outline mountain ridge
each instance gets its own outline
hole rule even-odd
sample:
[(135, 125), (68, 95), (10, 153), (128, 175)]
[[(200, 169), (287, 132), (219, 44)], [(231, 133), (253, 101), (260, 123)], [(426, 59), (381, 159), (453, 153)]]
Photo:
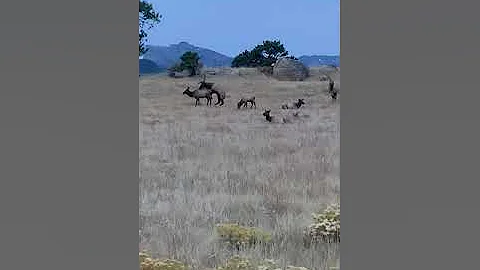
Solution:
[[(223, 54), (207, 48), (204, 48), (193, 45), (186, 42), (182, 42), (166, 46), (152, 45), (147, 45), (148, 51), (142, 57), (143, 61), (140, 59), (139, 63), (140, 67), (140, 72), (141, 74), (145, 73), (158, 72), (164, 71), (178, 62), (182, 54), (188, 51), (193, 51), (198, 53), (203, 64), (207, 67), (230, 67), (233, 57), (229, 56)], [(309, 67), (326, 65), (339, 66), (340, 62), (339, 56), (323, 55), (301, 55), (303, 56), (297, 57), (302, 63)], [(151, 62), (157, 65), (153, 69), (151, 68), (152, 64)]]

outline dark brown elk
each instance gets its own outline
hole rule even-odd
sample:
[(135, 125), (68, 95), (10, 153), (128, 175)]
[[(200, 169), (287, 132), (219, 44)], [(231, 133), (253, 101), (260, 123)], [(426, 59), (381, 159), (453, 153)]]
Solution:
[(217, 102), (214, 104), (220, 106), (224, 105), (224, 99), (226, 98), (226, 94), (225, 91), (214, 88), (214, 83), (208, 82), (205, 81), (205, 75), (203, 79), (200, 83), (199, 81), (199, 90), (206, 89), (210, 90), (211, 92), (217, 96)]
[(329, 82), (328, 91), (332, 99), (335, 100), (337, 99), (338, 91), (334, 86), (335, 86), (335, 82), (331, 79), (329, 79)]

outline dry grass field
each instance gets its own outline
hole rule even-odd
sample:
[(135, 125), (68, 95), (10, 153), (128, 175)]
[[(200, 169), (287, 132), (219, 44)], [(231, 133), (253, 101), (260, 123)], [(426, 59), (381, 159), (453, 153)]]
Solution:
[[(289, 265), (302, 266), (311, 269), (326, 269), (339, 262), (339, 244), (323, 244), (308, 248), (303, 245), (303, 231), (312, 221), (311, 213), (322, 211), (326, 204), (339, 198), (340, 190), (340, 100), (333, 102), (327, 94), (327, 83), (319, 81), (314, 69), (312, 77), (302, 82), (281, 82), (250, 69), (227, 69), (214, 75), (208, 75), (207, 79), (228, 93), (223, 107), (207, 106), (205, 100), (201, 98), (201, 105), (194, 107), (195, 100), (181, 94), (188, 84), (195, 88), (200, 78), (170, 78), (164, 75), (146, 76), (139, 79), (140, 110), (139, 115), (140, 157), (140, 249), (147, 250), (156, 257), (180, 260), (197, 269), (211, 269), (224, 262), (233, 253), (217, 241), (215, 224), (227, 222), (237, 222), (246, 226), (255, 226), (272, 234), (272, 247), (266, 251), (253, 248), (239, 253), (248, 257), (273, 259)], [(305, 98), (306, 105), (299, 110), (310, 116), (288, 124), (268, 123), (262, 115), (264, 108), (270, 108), (274, 117), (286, 113), (279, 108), (283, 103), (295, 101), (299, 98)], [(256, 95), (257, 109), (243, 108), (239, 110), (236, 105), (241, 96)], [(332, 75), (338, 86), (340, 78), (339, 72)], [(216, 102), (215, 94), (212, 104)]]

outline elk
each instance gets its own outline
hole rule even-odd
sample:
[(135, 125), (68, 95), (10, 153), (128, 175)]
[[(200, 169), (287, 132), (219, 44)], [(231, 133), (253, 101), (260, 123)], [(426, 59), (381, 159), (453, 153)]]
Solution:
[(240, 109), (242, 105), (245, 107), (247, 107), (248, 103), (251, 103), (251, 107), (250, 108), (256, 107), (255, 97), (253, 96), (249, 97), (242, 97), (238, 103), (237, 104), (237, 108)]
[(225, 91), (221, 90), (218, 90), (214, 88), (212, 89), (208, 89), (210, 90), (212, 94), (216, 94), (217, 98), (217, 102), (214, 104), (220, 106), (224, 105), (224, 100), (226, 96), (226, 95)]
[(207, 82), (205, 81), (206, 75), (205, 76), (204, 74), (203, 79), (200, 83), (199, 81), (199, 90), (205, 89), (210, 90), (212, 94), (216, 94), (217, 98), (217, 102), (214, 104), (220, 106), (224, 105), (224, 100), (226, 96), (226, 95), (225, 91), (217, 89), (213, 87), (214, 83)]
[(190, 91), (190, 87), (186, 87), (188, 88), (183, 92), (183, 95), (186, 95), (195, 99), (196, 99), (195, 106), (196, 107), (200, 102), (200, 98), (204, 98), (207, 99), (207, 105), (211, 105), (212, 98), (212, 94), (210, 90), (203, 90), (198, 89), (193, 91)]
[[(330, 95), (332, 99), (337, 99), (338, 90), (337, 92), (334, 87), (335, 86), (335, 82), (334, 81), (330, 76), (326, 75), (324, 75), (325, 80), (328, 81), (328, 92)], [(337, 70), (336, 66), (335, 69)]]
[(303, 105), (305, 104), (304, 99), (298, 99), (297, 102), (292, 103), (294, 104), (284, 104), (280, 107), (283, 109), (298, 109)]
[[(263, 115), (268, 122), (273, 123), (284, 123), (282, 124), (292, 123), (293, 121), (292, 115), (289, 115), (281, 117), (280, 119), (274, 118), (271, 114), (270, 115), (271, 111), (270, 109), (266, 109), (262, 115)], [(297, 115), (293, 115), (294, 116), (298, 117)]]
[(273, 122), (273, 118), (270, 114), (271, 110), (270, 109), (266, 109), (262, 115), (265, 117), (268, 122)]
[(339, 91), (334, 88), (335, 83), (330, 77), (329, 80), (328, 92), (333, 100), (336, 100), (337, 98), (338, 92)]

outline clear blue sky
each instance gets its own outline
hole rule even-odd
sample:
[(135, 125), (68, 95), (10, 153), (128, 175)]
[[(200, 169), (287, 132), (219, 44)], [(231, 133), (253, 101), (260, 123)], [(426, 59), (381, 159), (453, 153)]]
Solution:
[(234, 56), (245, 49), (249, 50), (266, 39), (279, 39), (290, 53), (296, 56), (317, 54), (326, 55), (339, 55), (340, 45), (340, 0), (183, 0), (148, 0), (162, 16), (162, 22), (149, 32), (147, 44), (156, 45), (167, 45), (174, 44), (184, 41), (200, 47), (205, 47), (230, 56)]

